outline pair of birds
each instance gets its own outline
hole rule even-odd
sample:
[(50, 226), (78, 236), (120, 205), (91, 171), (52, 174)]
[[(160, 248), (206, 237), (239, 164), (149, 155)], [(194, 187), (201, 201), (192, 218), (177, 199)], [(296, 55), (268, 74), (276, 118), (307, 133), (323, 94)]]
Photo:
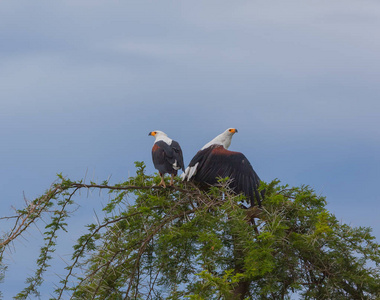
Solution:
[(166, 187), (164, 180), (165, 173), (171, 174), (170, 186), (174, 184), (174, 178), (177, 174), (178, 170), (182, 169), (183, 173), (181, 177), (183, 181), (193, 181), (208, 186), (217, 184), (219, 178), (229, 177), (230, 181), (229, 186), (235, 193), (245, 195), (249, 204), (254, 207), (255, 201), (260, 207), (262, 195), (257, 191), (260, 184), (260, 179), (245, 156), (241, 153), (228, 150), (233, 135), (238, 132), (236, 128), (229, 128), (201, 148), (193, 158), (185, 171), (184, 167), (183, 156), (179, 143), (171, 139), (163, 131), (153, 131), (148, 134), (155, 137), (155, 142), (152, 149), (152, 157), (155, 168), (158, 170), (161, 177), (161, 181), (159, 185)]

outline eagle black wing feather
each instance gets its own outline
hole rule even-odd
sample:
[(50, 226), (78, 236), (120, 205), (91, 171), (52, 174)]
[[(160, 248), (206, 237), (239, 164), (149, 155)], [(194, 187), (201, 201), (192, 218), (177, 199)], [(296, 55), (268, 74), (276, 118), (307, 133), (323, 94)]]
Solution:
[(259, 206), (261, 205), (261, 198), (258, 189), (260, 183), (260, 179), (254, 170), (246, 157), (242, 153), (230, 151), (219, 145), (215, 145), (199, 151), (190, 162), (189, 167), (193, 167), (198, 163), (196, 172), (192, 179), (197, 182), (215, 185), (218, 181), (218, 177), (222, 178), (229, 177), (231, 180), (229, 186), (234, 192), (244, 194), (251, 205), (254, 206), (255, 199)]
[(183, 155), (182, 150), (178, 142), (177, 142), (173, 140), (171, 145), (170, 145), (173, 150), (173, 156), (177, 161), (178, 167), (184, 171), (184, 166)]

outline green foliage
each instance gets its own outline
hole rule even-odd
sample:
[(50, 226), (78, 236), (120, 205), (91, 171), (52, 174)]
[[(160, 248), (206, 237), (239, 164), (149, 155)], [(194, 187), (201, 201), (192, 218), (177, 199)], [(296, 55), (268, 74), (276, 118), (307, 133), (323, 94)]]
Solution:
[[(31, 294), (39, 298), (40, 294), (38, 288), (44, 280), (43, 275), (47, 268), (50, 266), (48, 262), (52, 259), (51, 255), (55, 250), (57, 236), (57, 232), (60, 230), (66, 231), (67, 224), (65, 220), (68, 216), (67, 210), (67, 206), (74, 203), (71, 199), (74, 194), (76, 190), (74, 192), (70, 193), (67, 191), (62, 192), (61, 195), (64, 199), (57, 201), (57, 204), (60, 209), (58, 210), (54, 210), (51, 217), (51, 221), (45, 227), (46, 231), (44, 232), (44, 236), (45, 244), (40, 250), (40, 254), (37, 260), (37, 265), (38, 267), (33, 276), (26, 279), (28, 286), (18, 293), (15, 299), (27, 299)], [(65, 187), (70, 187), (71, 182), (69, 183), (65, 180), (61, 181)], [(47, 206), (51, 207), (52, 203), (50, 202)], [(48, 199), (52, 200), (53, 198)]]
[(46, 226), (45, 245), (41, 247), (35, 275), (27, 279), (27, 287), (17, 295), (16, 299), (25, 299), (31, 295), (38, 295), (38, 289), (42, 282), (60, 231), (65, 230), (69, 214), (67, 208), (74, 204), (73, 200), (77, 190), (85, 188), (109, 190), (110, 199), (103, 209), (105, 216), (103, 220), (87, 226), (87, 232), (81, 236), (73, 247), (71, 261), (55, 292), (55, 299), (62, 299), (69, 295), (75, 299), (289, 299), (295, 293), (306, 299), (376, 299), (380, 297), (380, 262), (379, 247), (369, 228), (353, 228), (340, 222), (325, 208), (326, 202), (324, 198), (316, 195), (307, 185), (292, 189), (275, 181), (261, 186), (267, 192), (262, 209), (254, 208), (242, 209), (242, 195), (231, 195), (226, 185), (227, 179), (220, 180), (222, 187), (213, 187), (207, 193), (190, 184), (184, 185), (178, 179), (175, 187), (162, 188), (155, 186), (160, 180), (159, 176), (145, 175), (145, 163), (137, 162), (137, 175), (116, 186), (108, 186), (108, 180), (99, 185), (74, 182), (59, 176), (61, 182), (33, 203), (41, 208), (30, 214), (30, 207), (19, 211), (22, 217), (33, 222), (49, 209), (51, 220)]
[[(1, 284), (4, 279), (6, 268), (6, 267), (2, 262), (2, 257), (0, 257), (0, 282)], [(1, 291), (0, 290), (0, 298), (1, 300), (3, 295)], [(3, 241), (1, 240), (0, 240), (1, 243)]]

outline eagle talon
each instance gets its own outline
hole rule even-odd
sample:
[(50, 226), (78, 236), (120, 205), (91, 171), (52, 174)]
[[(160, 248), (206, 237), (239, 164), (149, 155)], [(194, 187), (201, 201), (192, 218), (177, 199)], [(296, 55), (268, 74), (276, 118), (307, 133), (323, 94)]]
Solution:
[(166, 185), (163, 179), (163, 177), (161, 181), (158, 185), (159, 186), (163, 186), (161, 187), (166, 188)]

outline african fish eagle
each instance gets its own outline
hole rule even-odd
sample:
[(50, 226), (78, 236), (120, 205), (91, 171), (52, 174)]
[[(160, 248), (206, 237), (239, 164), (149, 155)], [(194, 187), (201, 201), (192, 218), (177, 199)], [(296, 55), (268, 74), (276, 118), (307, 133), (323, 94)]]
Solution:
[(229, 128), (201, 148), (193, 158), (183, 174), (181, 175), (182, 180), (193, 181), (203, 184), (214, 185), (218, 183), (218, 178), (222, 178), (229, 177), (230, 181), (229, 186), (236, 194), (244, 194), (251, 206), (254, 206), (254, 199), (260, 207), (261, 205), (261, 199), (258, 190), (260, 183), (260, 179), (245, 156), (241, 153), (227, 150), (231, 143), (232, 136), (239, 131), (234, 128)]
[(166, 187), (164, 180), (164, 175), (167, 173), (171, 174), (171, 179), (170, 184), (172, 187), (173, 183), (174, 176), (176, 176), (179, 169), (185, 170), (184, 169), (183, 154), (179, 143), (169, 138), (164, 132), (160, 131), (153, 131), (148, 134), (155, 137), (155, 141), (152, 150), (152, 159), (155, 167), (159, 172), (161, 179), (160, 186)]

